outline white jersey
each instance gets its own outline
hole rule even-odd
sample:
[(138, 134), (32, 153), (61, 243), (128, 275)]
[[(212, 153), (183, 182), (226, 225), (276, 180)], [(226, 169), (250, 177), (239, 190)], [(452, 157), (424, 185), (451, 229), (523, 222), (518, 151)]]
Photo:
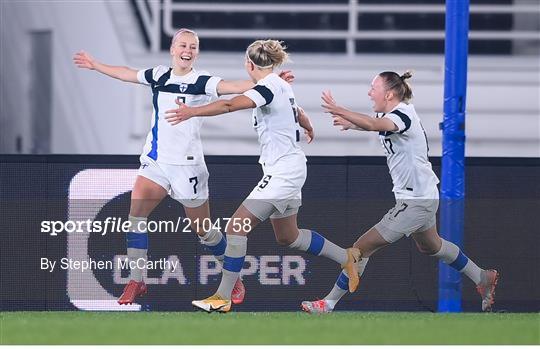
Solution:
[(178, 108), (174, 100), (178, 99), (189, 106), (197, 106), (207, 104), (218, 98), (217, 85), (221, 79), (213, 76), (206, 72), (193, 70), (184, 76), (177, 76), (172, 72), (172, 68), (164, 66), (158, 66), (152, 69), (138, 71), (137, 77), (139, 82), (150, 86), (153, 93), (153, 114), (150, 131), (147, 136), (145, 145), (142, 153), (159, 163), (180, 165), (203, 164), (204, 159), (200, 134), (203, 118), (193, 118), (173, 126), (165, 119), (165, 111)]
[(387, 114), (382, 116), (393, 121), (398, 128), (396, 132), (379, 132), (379, 137), (386, 154), (388, 166), (393, 183), (393, 191), (396, 198), (438, 198), (437, 185), (439, 181), (433, 170), (428, 158), (428, 151), (427, 136), (419, 118), (412, 104), (399, 103), (394, 110)]
[(291, 156), (300, 157), (305, 163), (306, 159), (304, 153), (299, 145), (300, 137), (300, 133), (297, 107), (294, 94), (290, 85), (273, 72), (261, 80), (251, 89), (245, 92), (244, 95), (251, 99), (257, 106), (253, 111), (253, 126), (257, 132), (260, 145), (260, 154), (259, 163), (265, 166), (274, 166), (278, 161), (286, 156)]

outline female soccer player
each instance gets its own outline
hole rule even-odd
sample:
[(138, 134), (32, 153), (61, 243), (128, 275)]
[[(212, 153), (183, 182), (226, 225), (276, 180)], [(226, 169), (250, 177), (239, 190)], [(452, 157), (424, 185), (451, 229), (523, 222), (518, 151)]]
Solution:
[[(199, 236), (202, 243), (208, 246), (218, 261), (222, 261), (225, 250), (226, 240), (218, 229), (202, 230), (202, 224), (195, 223), (210, 219), (210, 213), (208, 199), (208, 172), (204, 159), (200, 135), (202, 119), (195, 119), (174, 127), (164, 120), (164, 111), (176, 106), (175, 101), (179, 100), (188, 105), (194, 106), (209, 103), (220, 95), (243, 93), (255, 85), (250, 81), (225, 81), (204, 71), (195, 70), (193, 66), (199, 54), (199, 39), (194, 31), (184, 28), (177, 31), (172, 40), (170, 48), (172, 59), (172, 67), (160, 66), (145, 70), (135, 70), (127, 67), (107, 65), (99, 62), (85, 52), (78, 52), (74, 57), (74, 62), (78, 67), (93, 70), (122, 81), (150, 85), (153, 95), (153, 116), (149, 133), (140, 159), (141, 165), (132, 191), (129, 218), (131, 225), (131, 232), (127, 234), (127, 247), (129, 261), (146, 260), (147, 256), (148, 240), (146, 222), (149, 215), (168, 193), (182, 204), (193, 229)], [(129, 281), (118, 301), (119, 304), (132, 304), (137, 297), (146, 293), (147, 288), (143, 280), (143, 268), (132, 268)], [(233, 294), (233, 301), (240, 304), (243, 300), (245, 291), (242, 282), (238, 278)], [(279, 74), (290, 83), (294, 78), (288, 70)]]
[[(346, 250), (337, 246), (314, 231), (297, 228), (297, 214), (301, 201), (301, 190), (307, 176), (306, 158), (299, 145), (300, 137), (299, 126), (303, 128), (309, 143), (314, 137), (313, 129), (306, 113), (297, 106), (292, 88), (274, 73), (273, 69), (286, 61), (288, 56), (280, 41), (273, 40), (259, 40), (252, 43), (246, 51), (245, 69), (256, 85), (245, 93), (230, 100), (220, 100), (204, 106), (192, 107), (179, 103), (179, 108), (169, 111), (167, 118), (172, 125), (191, 121), (193, 117), (213, 116), (239, 110), (253, 108), (253, 127), (257, 130), (261, 151), (260, 161), (265, 175), (234, 214), (226, 229), (227, 238), (221, 283), (216, 293), (212, 296), (203, 300), (191, 302), (194, 306), (209, 312), (228, 312), (231, 308), (231, 292), (236, 279), (243, 266), (247, 248), (247, 235), (257, 224), (270, 218), (278, 243), (317, 255), (325, 256), (342, 265), (347, 271), (357, 276), (356, 261), (359, 251), (354, 248)], [(349, 287), (353, 291), (357, 288), (358, 278), (351, 277)]]
[[(378, 132), (381, 144), (386, 154), (396, 200), (396, 205), (383, 217), (381, 221), (357, 239), (354, 245), (361, 253), (358, 269), (361, 276), (371, 255), (379, 249), (399, 240), (402, 236), (412, 236), (420, 252), (436, 257), (467, 276), (477, 285), (477, 289), (482, 297), (482, 310), (489, 312), (494, 301), (495, 289), (499, 275), (496, 270), (483, 270), (461, 252), (458, 246), (441, 238), (436, 230), (436, 215), (439, 195), (437, 185), (439, 181), (432, 169), (428, 157), (428, 144), (424, 129), (414, 107), (409, 101), (412, 97), (412, 90), (406, 80), (413, 76), (409, 71), (402, 75), (389, 71), (378, 74), (373, 80), (368, 94), (373, 103), (374, 112), (383, 114), (374, 118), (367, 115), (354, 112), (337, 105), (330, 91), (322, 93), (323, 109), (332, 115), (335, 126), (340, 126), (342, 130), (353, 129)], [(346, 285), (349, 275), (345, 270), (339, 276), (332, 290), (323, 300), (302, 302), (302, 309), (309, 313), (327, 313), (332, 311), (339, 300), (347, 293)]]

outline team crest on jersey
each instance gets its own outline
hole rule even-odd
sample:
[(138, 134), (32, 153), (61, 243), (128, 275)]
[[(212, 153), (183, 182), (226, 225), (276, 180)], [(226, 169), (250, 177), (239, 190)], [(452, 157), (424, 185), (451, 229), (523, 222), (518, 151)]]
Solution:
[(188, 86), (189, 85), (185, 83), (181, 83), (179, 86), (179, 89), (181, 93), (185, 92), (187, 90)]

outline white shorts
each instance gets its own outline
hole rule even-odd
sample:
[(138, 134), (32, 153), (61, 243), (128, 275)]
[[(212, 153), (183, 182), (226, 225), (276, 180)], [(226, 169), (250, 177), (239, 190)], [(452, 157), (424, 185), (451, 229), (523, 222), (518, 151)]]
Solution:
[(439, 201), (438, 199), (414, 199), (397, 199), (394, 207), (374, 226), (384, 239), (390, 243), (392, 243), (404, 236), (410, 236), (412, 233), (425, 231), (436, 225), (436, 217)]
[(176, 165), (159, 163), (148, 157), (143, 154), (140, 158), (141, 165), (138, 172), (139, 175), (149, 179), (166, 189), (172, 198), (178, 201), (184, 206), (192, 208), (200, 206), (206, 202), (209, 194), (208, 185), (209, 174), (207, 169), (206, 164), (192, 165)]
[(305, 158), (295, 156), (288, 159), (279, 161), (274, 166), (263, 166), (263, 177), (248, 196), (243, 203), (246, 208), (260, 220), (263, 221), (269, 218), (283, 218), (297, 213), (301, 203), (302, 196), (301, 191), (307, 177), (307, 167), (305, 162)]

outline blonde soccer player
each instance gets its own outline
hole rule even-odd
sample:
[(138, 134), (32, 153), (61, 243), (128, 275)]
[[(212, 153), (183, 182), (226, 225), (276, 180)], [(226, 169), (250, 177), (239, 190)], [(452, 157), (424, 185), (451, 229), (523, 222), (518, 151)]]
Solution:
[[(175, 106), (175, 101), (181, 101), (187, 105), (194, 106), (206, 104), (216, 99), (220, 95), (244, 93), (255, 85), (250, 81), (225, 81), (202, 70), (195, 69), (194, 65), (199, 55), (199, 38), (195, 31), (183, 28), (177, 31), (172, 39), (170, 50), (172, 61), (170, 67), (161, 65), (146, 70), (137, 70), (122, 66), (114, 66), (101, 63), (87, 53), (82, 51), (75, 54), (73, 60), (78, 67), (97, 71), (108, 76), (122, 81), (146, 85), (151, 88), (153, 109), (151, 125), (140, 159), (141, 165), (131, 195), (129, 218), (131, 222), (131, 230), (127, 235), (127, 253), (130, 261), (147, 260), (148, 236), (146, 225), (147, 217), (168, 194), (182, 204), (193, 229), (198, 235), (202, 243), (208, 247), (219, 262), (222, 262), (227, 242), (222, 233), (216, 228), (205, 231), (200, 223), (211, 218), (208, 199), (208, 181), (209, 175), (204, 159), (200, 133), (203, 119), (194, 119), (174, 127), (165, 120), (165, 111)], [(143, 278), (143, 268), (133, 268), (130, 272), (130, 279), (118, 301), (119, 304), (132, 304), (137, 297), (145, 294), (148, 290)], [(235, 283), (232, 298), (235, 303), (242, 303), (245, 290), (242, 282), (239, 278)], [(288, 71), (280, 73), (282, 77), (290, 82), (294, 77)]]
[[(412, 95), (412, 89), (406, 80), (413, 76), (410, 72), (400, 75), (394, 72), (387, 71), (379, 74), (373, 79), (368, 95), (373, 103), (373, 111), (381, 116), (373, 117), (352, 111), (338, 105), (330, 92), (323, 92), (322, 97), (324, 110), (332, 115), (334, 125), (340, 127), (344, 130), (352, 129), (378, 132), (380, 141), (386, 155), (393, 186), (396, 203), (378, 223), (358, 238), (353, 245), (361, 251), (361, 259), (358, 266), (359, 276), (363, 273), (370, 257), (376, 251), (397, 241), (405, 236), (411, 236), (420, 252), (436, 257), (467, 276), (475, 283), (482, 298), (482, 311), (489, 311), (494, 303), (495, 288), (500, 274), (495, 270), (483, 270), (464, 254), (457, 245), (440, 237), (436, 228), (436, 214), (439, 202), (438, 179), (434, 172), (428, 158), (428, 147), (426, 134), (414, 107), (410, 102)], [(331, 312), (339, 301), (348, 291), (346, 286), (350, 275), (345, 270), (339, 276), (333, 288), (322, 300), (302, 302), (302, 308), (305, 312), (318, 314)]]
[[(263, 170), (263, 177), (235, 213), (226, 229), (227, 239), (221, 283), (215, 294), (208, 298), (191, 302), (194, 306), (208, 312), (227, 312), (231, 310), (231, 294), (235, 282), (243, 265), (247, 248), (247, 235), (261, 222), (270, 218), (277, 242), (288, 247), (329, 258), (337, 262), (350, 273), (357, 275), (356, 261), (359, 251), (354, 248), (346, 250), (334, 244), (315, 231), (307, 229), (299, 229), (297, 225), (297, 215), (301, 202), (301, 190), (307, 175), (306, 158), (299, 144), (301, 127), (310, 143), (314, 135), (312, 126), (306, 113), (297, 106), (293, 89), (272, 71), (285, 62), (288, 56), (280, 41), (272, 40), (258, 40), (249, 45), (246, 52), (245, 69), (256, 86), (230, 100), (220, 100), (204, 106), (192, 107), (179, 103), (179, 108), (170, 111), (167, 118), (171, 124), (179, 126), (186, 122), (205, 116), (213, 116), (244, 109), (253, 109), (253, 125), (258, 135), (261, 153), (259, 161)], [(349, 287), (352, 291), (357, 287), (358, 278), (351, 277)], [(243, 224), (234, 226), (235, 220)]]

